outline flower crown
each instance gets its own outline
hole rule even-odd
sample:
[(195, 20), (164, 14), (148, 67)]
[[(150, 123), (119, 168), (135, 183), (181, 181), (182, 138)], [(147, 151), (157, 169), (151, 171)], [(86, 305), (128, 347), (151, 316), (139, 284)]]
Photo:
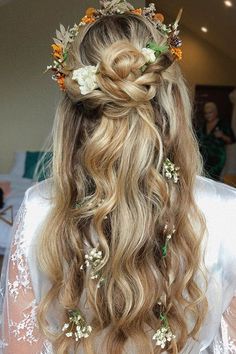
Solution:
[[(80, 28), (93, 23), (102, 17), (117, 14), (132, 14), (145, 17), (166, 37), (166, 43), (160, 46), (152, 42), (147, 44), (146, 48), (142, 48), (142, 52), (147, 60), (145, 66), (140, 69), (144, 72), (149, 63), (153, 63), (162, 54), (169, 51), (173, 55), (174, 59), (181, 60), (182, 58), (182, 49), (181, 51), (182, 42), (178, 35), (179, 35), (178, 25), (182, 14), (182, 9), (180, 10), (176, 20), (173, 24), (165, 25), (164, 23), (164, 16), (156, 11), (156, 6), (152, 3), (147, 7), (135, 9), (132, 5), (125, 0), (102, 0), (100, 3), (102, 9), (88, 8), (85, 15), (78, 24), (76, 24), (71, 28), (65, 29), (64, 25), (60, 25), (60, 31), (56, 30), (56, 38), (54, 38), (54, 44), (52, 44), (54, 60), (52, 65), (48, 66), (46, 71), (51, 70), (53, 71), (52, 79), (56, 81), (62, 90), (65, 90), (65, 66), (71, 44), (75, 39), (79, 32)], [(98, 72), (98, 67), (89, 66), (74, 70), (72, 79), (77, 81), (80, 87), (81, 94), (86, 94), (97, 88), (96, 75)]]

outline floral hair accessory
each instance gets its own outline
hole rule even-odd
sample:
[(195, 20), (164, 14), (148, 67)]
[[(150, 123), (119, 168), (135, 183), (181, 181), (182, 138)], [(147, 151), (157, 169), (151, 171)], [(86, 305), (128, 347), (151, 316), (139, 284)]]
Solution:
[[(168, 244), (174, 234), (175, 234), (176, 230), (174, 226), (173, 229), (171, 232), (166, 232), (168, 231), (168, 225), (165, 225), (164, 232), (165, 235), (166, 235), (166, 239), (165, 242), (164, 246), (162, 246), (162, 256), (165, 257), (167, 256), (168, 246)], [(168, 234), (167, 235), (166, 234), (166, 233)]]
[[(78, 84), (80, 88), (81, 95), (85, 95), (91, 92), (99, 87), (97, 81), (97, 75), (99, 71), (99, 64), (96, 65), (98, 66), (87, 66), (77, 69), (73, 71), (72, 80), (75, 80)], [(144, 72), (148, 65), (155, 62), (158, 56), (159, 56), (163, 53), (168, 51), (168, 47), (165, 45), (159, 46), (154, 42), (149, 42), (145, 48), (142, 48), (141, 52), (144, 56), (146, 60), (146, 64), (141, 68), (141, 71)]]
[(169, 50), (168, 46), (166, 45), (158, 45), (154, 42), (149, 42), (146, 47), (147, 48), (142, 48), (141, 53), (145, 56), (146, 60), (146, 64), (141, 68), (141, 71), (144, 72), (148, 66), (150, 64), (154, 63), (158, 57)]
[(172, 179), (174, 183), (178, 183), (179, 179), (179, 172), (180, 168), (175, 166), (174, 162), (173, 164), (168, 158), (164, 161), (163, 166), (163, 173), (165, 177), (169, 180), (171, 180)]
[(62, 331), (65, 332), (66, 337), (70, 337), (76, 339), (74, 340), (78, 341), (82, 338), (86, 338), (90, 335), (92, 331), (92, 327), (88, 325), (87, 324), (85, 320), (82, 316), (79, 310), (71, 310), (73, 311), (69, 311), (69, 322), (64, 324)]
[(142, 53), (145, 57), (147, 63), (153, 63), (157, 60), (156, 59), (155, 51), (147, 47), (146, 48), (142, 48), (141, 53), (142, 51)]
[[(100, 0), (101, 7), (100, 9), (88, 8), (85, 15), (78, 24), (76, 24), (71, 28), (65, 29), (64, 25), (60, 25), (60, 31), (56, 31), (56, 37), (52, 46), (53, 50), (53, 64), (47, 67), (46, 71), (50, 70), (54, 71), (52, 77), (58, 84), (61, 89), (65, 91), (65, 78), (68, 74), (68, 70), (66, 68), (66, 63), (71, 44), (75, 39), (82, 27), (92, 24), (102, 17), (112, 15), (127, 14), (131, 14), (144, 17), (152, 23), (154, 27), (160, 31), (166, 39), (166, 43), (164, 45), (165, 50), (170, 52), (174, 59), (178, 60), (182, 59), (182, 49), (181, 51), (182, 42), (178, 35), (179, 35), (178, 25), (183, 11), (181, 9), (174, 24), (164, 25), (164, 16), (156, 11), (156, 6), (152, 3), (147, 7), (135, 9), (130, 3), (125, 0)], [(95, 80), (88, 80), (86, 84), (82, 83), (82, 92), (90, 92), (91, 88), (96, 86)], [(147, 58), (149, 63), (154, 62), (154, 53), (149, 50), (145, 50), (143, 53)], [(155, 52), (155, 56), (163, 54), (161, 47), (155, 48), (151, 46), (145, 49), (151, 49)], [(77, 80), (76, 73), (75, 76)]]
[(172, 332), (169, 325), (167, 318), (167, 316), (161, 312), (160, 317), (162, 324), (161, 328), (157, 330), (153, 337), (153, 340), (156, 341), (156, 345), (161, 347), (163, 349), (165, 348), (167, 343), (173, 341), (171, 340), (176, 338), (176, 337)]
[(102, 251), (100, 251), (96, 248), (94, 248), (90, 250), (88, 254), (85, 255), (85, 261), (83, 265), (81, 265), (80, 269), (82, 270), (86, 269), (84, 268), (90, 269), (90, 279), (95, 280), (93, 279), (98, 279), (98, 282), (97, 287), (99, 288), (101, 285), (105, 280), (101, 275), (100, 271), (97, 268), (103, 264), (104, 260), (103, 258)]
[(86, 95), (86, 94), (90, 93), (98, 87), (96, 76), (96, 75), (98, 71), (98, 65), (97, 67), (93, 66), (87, 66), (73, 71), (73, 73), (72, 80), (76, 81), (80, 87), (80, 91), (82, 95)]

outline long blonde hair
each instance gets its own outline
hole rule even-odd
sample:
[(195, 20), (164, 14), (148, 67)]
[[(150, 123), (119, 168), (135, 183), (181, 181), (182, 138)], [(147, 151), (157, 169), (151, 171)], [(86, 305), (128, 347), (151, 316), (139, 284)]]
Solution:
[[(51, 281), (52, 286), (39, 305), (38, 318), (41, 329), (52, 342), (56, 353), (68, 353), (72, 348), (76, 354), (83, 345), (85, 353), (96, 353), (96, 337), (105, 330), (103, 353), (122, 354), (129, 339), (133, 343), (136, 353), (154, 354), (164, 351), (152, 341), (150, 334), (155, 332), (161, 325), (158, 303), (162, 298), (171, 330), (177, 337), (165, 348), (170, 353), (178, 353), (185, 345), (189, 338), (196, 338), (206, 315), (207, 303), (204, 291), (198, 284), (197, 277), (201, 273), (202, 254), (201, 243), (205, 228), (204, 220), (194, 200), (194, 188), (196, 175), (201, 172), (201, 162), (197, 145), (192, 129), (190, 99), (178, 64), (172, 60), (171, 55), (164, 54), (143, 73), (140, 69), (146, 62), (141, 50), (150, 41), (163, 44), (163, 36), (143, 17), (132, 14), (104, 16), (93, 24), (82, 28), (71, 48), (67, 62), (66, 92), (59, 105), (55, 118), (53, 160), (53, 205), (42, 235), (39, 250), (39, 260), (43, 270)], [(93, 331), (89, 337), (75, 343), (63, 333), (54, 334), (49, 331), (46, 319), (51, 308), (57, 301), (62, 316), (60, 326), (67, 319), (68, 311), (78, 308), (84, 288), (86, 292), (88, 305), (92, 310), (91, 324)], [(105, 258), (101, 271), (105, 281), (100, 288), (79, 268), (84, 264), (85, 244), (95, 247), (94, 234)], [(85, 65), (96, 65), (100, 62), (98, 84), (100, 89), (86, 95), (81, 95), (76, 82), (72, 80), (72, 70)], [(178, 185), (166, 180), (162, 172), (163, 162), (167, 157), (180, 167), (180, 179)], [(167, 256), (163, 259), (161, 250), (165, 240), (163, 231), (166, 224), (174, 226), (176, 231), (169, 245)], [(83, 201), (87, 196), (90, 200), (79, 208), (74, 208), (76, 201)]]

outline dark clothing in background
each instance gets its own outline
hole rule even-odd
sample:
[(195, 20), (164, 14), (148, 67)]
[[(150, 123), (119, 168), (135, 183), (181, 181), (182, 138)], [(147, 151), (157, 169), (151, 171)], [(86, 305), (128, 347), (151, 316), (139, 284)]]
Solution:
[(214, 133), (218, 130), (220, 130), (231, 139), (232, 143), (235, 142), (235, 137), (233, 132), (229, 124), (223, 120), (219, 120), (216, 125), (209, 134), (207, 134), (206, 123), (198, 132), (198, 137), (200, 149), (203, 158), (205, 171), (209, 177), (219, 181), (220, 175), (224, 167), (226, 160), (226, 144), (222, 139), (215, 136)]

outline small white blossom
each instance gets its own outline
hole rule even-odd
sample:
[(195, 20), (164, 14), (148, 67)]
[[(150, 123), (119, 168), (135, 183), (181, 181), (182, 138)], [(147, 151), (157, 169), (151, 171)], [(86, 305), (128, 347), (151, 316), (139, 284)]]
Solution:
[(141, 51), (144, 56), (146, 60), (147, 65), (149, 63), (153, 63), (157, 60), (156, 59), (155, 51), (149, 48), (142, 48), (142, 50)]
[(73, 335), (73, 333), (72, 332), (68, 332), (67, 334), (66, 332), (66, 337), (72, 337)]
[(69, 323), (65, 323), (62, 329), (63, 332), (69, 328), (70, 324)]
[(97, 88), (98, 88), (97, 80), (96, 76), (98, 67), (92, 66), (85, 66), (87, 67), (80, 68), (73, 71), (73, 74), (72, 79), (76, 81), (79, 84), (81, 93), (83, 95), (90, 93)]
[(180, 168), (175, 166), (174, 162), (173, 164), (169, 159), (167, 159), (164, 161), (163, 168), (163, 172), (165, 177), (169, 180), (173, 179), (173, 181), (175, 184), (178, 183), (180, 174), (179, 172)]
[(98, 288), (101, 287), (101, 286), (105, 280), (102, 276), (101, 278), (100, 270), (96, 269), (100, 266), (101, 266), (104, 261), (102, 251), (101, 251), (96, 248), (94, 248), (89, 250), (88, 254), (85, 254), (85, 260), (84, 264), (80, 266), (80, 269), (83, 270), (86, 268), (90, 270), (90, 279), (94, 280), (98, 278), (98, 282), (97, 286)]
[(171, 331), (169, 327), (166, 327), (164, 326), (157, 330), (158, 331), (154, 334), (153, 339), (155, 342), (156, 340), (156, 345), (159, 346), (161, 346), (162, 349), (164, 349), (168, 341), (169, 342), (176, 337)]
[[(65, 323), (62, 329), (63, 332), (67, 332), (64, 334), (69, 338), (74, 336), (75, 340), (78, 341), (82, 338), (86, 338), (90, 335), (92, 331), (92, 327), (88, 325), (87, 324), (85, 320), (81, 315), (79, 310), (74, 310), (76, 311), (71, 311), (69, 318), (69, 323)], [(68, 331), (68, 332), (65, 331), (69, 330)]]

